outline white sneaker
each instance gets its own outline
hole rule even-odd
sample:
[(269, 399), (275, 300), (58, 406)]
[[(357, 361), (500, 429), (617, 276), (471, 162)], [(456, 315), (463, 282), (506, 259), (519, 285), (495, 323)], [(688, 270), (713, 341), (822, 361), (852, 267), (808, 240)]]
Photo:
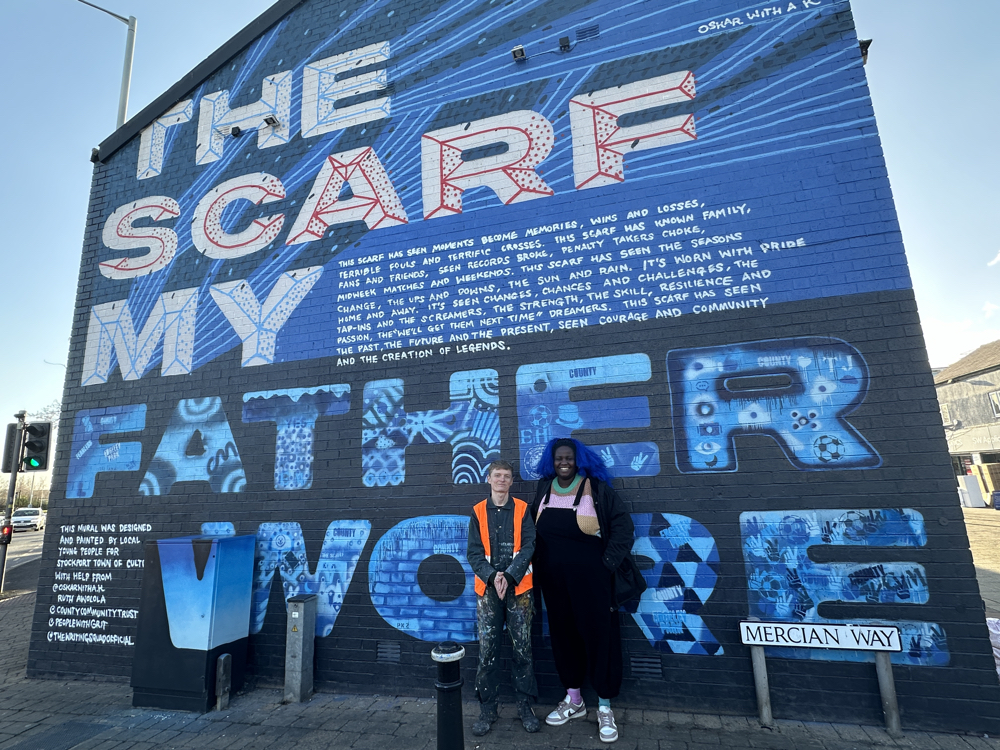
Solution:
[(559, 703), (555, 709), (547, 715), (545, 720), (547, 725), (554, 726), (560, 726), (575, 718), (582, 718), (586, 716), (586, 708), (585, 704), (582, 700), (578, 705), (571, 702), (568, 694), (565, 699)]
[(616, 742), (619, 736), (612, 710), (610, 708), (601, 706), (597, 714), (599, 729), (599, 737), (602, 742), (607, 743)]

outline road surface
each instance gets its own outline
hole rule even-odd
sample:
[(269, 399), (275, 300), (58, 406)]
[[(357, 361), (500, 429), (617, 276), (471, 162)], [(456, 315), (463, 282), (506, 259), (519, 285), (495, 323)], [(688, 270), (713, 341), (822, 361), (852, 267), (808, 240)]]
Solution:
[(42, 549), (42, 541), (44, 535), (44, 531), (18, 531), (13, 534), (11, 543), (8, 548), (7, 555), (7, 566), (8, 570), (31, 561), (40, 557)]

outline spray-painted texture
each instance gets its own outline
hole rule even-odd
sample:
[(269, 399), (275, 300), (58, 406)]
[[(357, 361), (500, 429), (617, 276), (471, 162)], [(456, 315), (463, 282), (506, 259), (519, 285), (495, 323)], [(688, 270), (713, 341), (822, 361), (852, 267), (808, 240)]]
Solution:
[[(622, 617), (626, 680), (620, 700), (630, 705), (754, 712), (749, 656), (737, 637), (739, 620), (894, 623), (901, 628), (906, 649), (895, 657), (904, 723), (1000, 732), (1000, 697), (850, 8), (844, 0), (649, 2), (634, 0), (382, 0), (282, 0), (216, 58), (101, 145), (89, 210), (57, 462), (29, 665), (32, 676), (130, 674), (144, 541), (195, 535), (255, 538), (247, 668), (263, 682), (282, 679), (284, 598), (317, 593), (317, 681), (354, 690), (425, 692), (433, 682), (428, 644), (453, 639), (476, 651), (474, 578), (465, 556), (469, 512), (485, 494), (484, 470), (497, 457), (515, 464), (514, 495), (531, 500), (544, 444), (571, 435), (597, 448), (631, 507), (636, 529), (634, 552), (650, 588)], [(785, 649), (770, 654), (779, 716), (879, 720), (871, 667), (859, 653)], [(560, 695), (539, 607), (535, 651), (544, 700)], [(168, 607), (184, 589), (164, 579)]]

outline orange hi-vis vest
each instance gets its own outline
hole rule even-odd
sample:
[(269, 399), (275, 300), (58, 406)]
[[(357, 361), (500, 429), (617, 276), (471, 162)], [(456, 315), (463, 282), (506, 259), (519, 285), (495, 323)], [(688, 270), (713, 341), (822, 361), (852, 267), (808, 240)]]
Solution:
[[(487, 514), (487, 499), (477, 504), (474, 508), (479, 527), (486, 558), (489, 562), (491, 555), (491, 550)], [(514, 540), (513, 551), (515, 558), (521, 548), (521, 528), (523, 519), (528, 508), (527, 503), (517, 498), (510, 497), (514, 504)], [(532, 569), (531, 564), (514, 591), (516, 596), (532, 589)], [(487, 586), (486, 582), (475, 576), (475, 591), (478, 596), (485, 595)]]

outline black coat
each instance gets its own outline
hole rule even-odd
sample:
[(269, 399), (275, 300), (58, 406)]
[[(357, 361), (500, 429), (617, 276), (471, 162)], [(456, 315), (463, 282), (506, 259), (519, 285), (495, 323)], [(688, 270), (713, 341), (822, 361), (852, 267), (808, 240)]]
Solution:
[[(616, 570), (626, 555), (631, 551), (634, 540), (634, 525), (624, 501), (610, 485), (597, 479), (590, 478), (593, 497), (604, 546), (602, 561), (605, 567), (612, 572)], [(538, 509), (548, 493), (553, 480), (548, 479), (539, 481), (534, 499), (530, 507), (531, 519), (537, 518)]]

